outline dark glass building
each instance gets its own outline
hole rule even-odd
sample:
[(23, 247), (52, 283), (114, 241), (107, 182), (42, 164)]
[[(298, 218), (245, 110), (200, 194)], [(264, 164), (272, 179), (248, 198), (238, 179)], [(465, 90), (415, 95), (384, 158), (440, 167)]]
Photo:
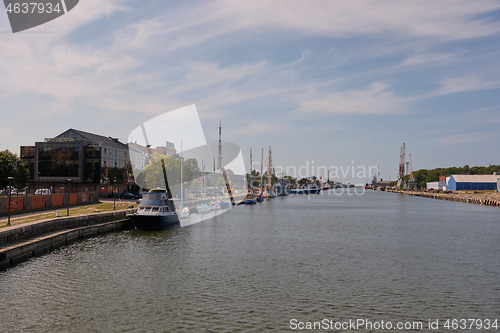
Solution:
[(53, 138), (47, 138), (42, 142), (36, 142), (34, 146), (21, 146), (21, 158), (30, 171), (30, 181), (38, 185), (49, 184), (66, 183), (69, 178), (72, 184), (90, 185), (95, 184), (111, 184), (115, 179), (117, 184), (134, 184), (131, 176), (128, 147), (116, 139), (73, 129), (70, 129)]

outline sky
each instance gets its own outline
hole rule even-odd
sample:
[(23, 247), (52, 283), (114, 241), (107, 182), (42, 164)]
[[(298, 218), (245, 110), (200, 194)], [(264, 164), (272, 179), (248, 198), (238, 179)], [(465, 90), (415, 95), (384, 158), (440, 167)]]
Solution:
[(239, 144), (246, 160), (252, 147), (255, 159), (260, 160), (260, 150), (272, 147), (273, 164), (284, 169), (309, 166), (311, 175), (326, 177), (323, 170), (336, 168), (344, 171), (338, 180), (354, 180), (346, 168), (378, 166), (381, 178), (396, 180), (401, 146), (404, 141), (414, 170), (454, 166), (500, 164), (500, 1), (462, 0), (405, 1), (260, 0), (250, 1), (224, 0), (183, 1), (131, 0), (82, 0), (71, 12), (39, 27), (13, 34), (5, 11), (0, 9), (0, 148), (19, 153), (19, 145), (30, 145), (73, 128), (127, 140), (132, 130), (142, 123), (171, 110), (195, 104), (208, 142), (217, 140), (218, 122), (222, 122), (223, 140)]

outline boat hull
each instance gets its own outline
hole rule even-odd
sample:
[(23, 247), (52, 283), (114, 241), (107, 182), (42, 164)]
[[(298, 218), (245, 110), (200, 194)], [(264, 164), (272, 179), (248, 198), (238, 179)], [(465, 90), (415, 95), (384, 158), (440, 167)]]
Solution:
[(173, 215), (149, 215), (133, 214), (128, 216), (129, 217), (137, 229), (144, 230), (163, 230), (174, 226), (179, 224), (179, 219), (177, 214)]
[(319, 194), (321, 190), (321, 188), (315, 188), (313, 189), (293, 189), (291, 190), (291, 194)]
[(208, 205), (203, 205), (199, 206), (196, 206), (197, 213), (207, 213), (211, 211), (212, 210), (210, 206)]
[(288, 196), (290, 193), (290, 189), (286, 186), (277, 186), (276, 188), (276, 192), (277, 196)]
[(221, 209), (225, 209), (233, 207), (231, 206), (233, 205), (229, 202), (220, 202), (219, 204)]

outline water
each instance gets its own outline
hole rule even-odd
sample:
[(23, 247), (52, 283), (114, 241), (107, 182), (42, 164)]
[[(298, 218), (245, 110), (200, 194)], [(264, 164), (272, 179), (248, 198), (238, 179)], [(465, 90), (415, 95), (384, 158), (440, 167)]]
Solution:
[(128, 231), (110, 234), (73, 244), (0, 273), (0, 332), (180, 332), (184, 331), (243, 332), (290, 331), (290, 320), (319, 321), (326, 318), (337, 321), (359, 318), (376, 321), (418, 321), (427, 324), (429, 319), (464, 318), (500, 318), (500, 212), (498, 208), (369, 191), (363, 196), (298, 196), (280, 198), (253, 206), (239, 206), (229, 212), (190, 227), (155, 233)]

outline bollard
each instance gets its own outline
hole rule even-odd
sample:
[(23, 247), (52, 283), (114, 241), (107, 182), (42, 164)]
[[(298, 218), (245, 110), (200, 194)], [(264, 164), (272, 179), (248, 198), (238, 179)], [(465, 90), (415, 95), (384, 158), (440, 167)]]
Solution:
[(56, 213), (56, 217), (60, 217), (60, 210), (57, 210)]

